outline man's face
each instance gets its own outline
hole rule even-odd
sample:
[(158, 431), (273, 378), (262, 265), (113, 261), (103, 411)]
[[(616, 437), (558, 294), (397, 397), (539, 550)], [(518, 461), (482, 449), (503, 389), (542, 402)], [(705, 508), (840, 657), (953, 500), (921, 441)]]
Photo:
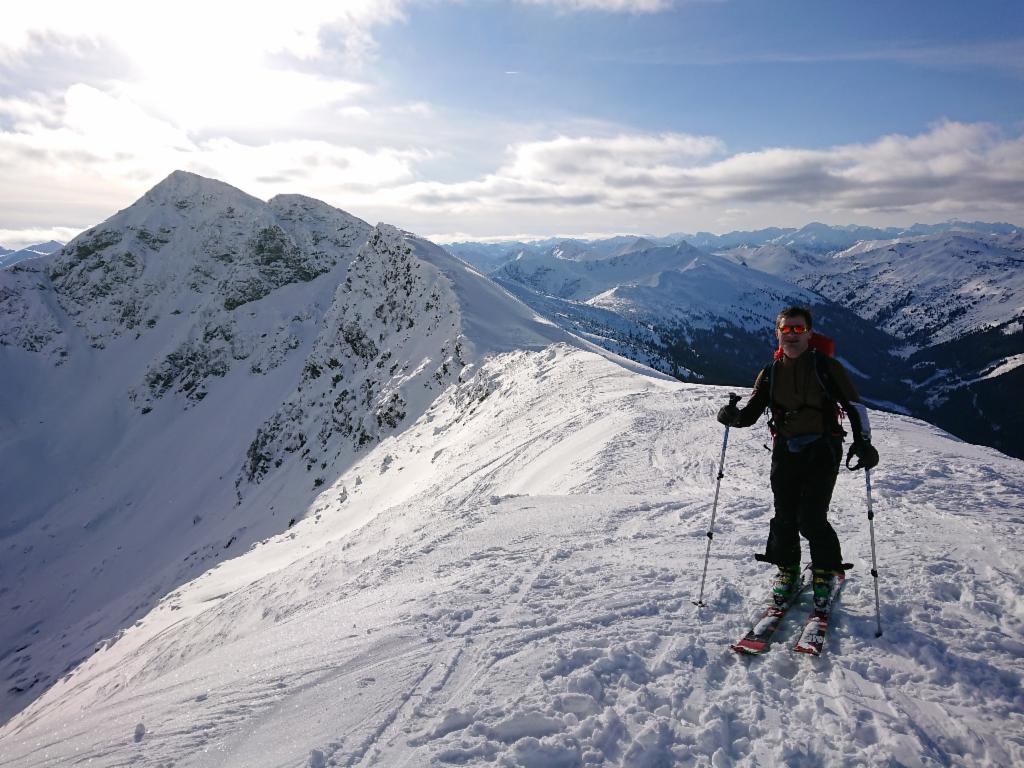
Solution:
[(784, 317), (779, 323), (776, 330), (780, 345), (786, 357), (795, 358), (802, 354), (807, 349), (811, 332), (806, 320), (802, 315), (793, 315)]

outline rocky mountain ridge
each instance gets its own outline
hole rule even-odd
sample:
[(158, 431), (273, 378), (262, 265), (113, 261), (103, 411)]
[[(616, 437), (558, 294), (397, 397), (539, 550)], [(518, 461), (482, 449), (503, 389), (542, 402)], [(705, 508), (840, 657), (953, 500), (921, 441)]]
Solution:
[[(60, 252), (0, 271), (0, 361), (6, 381), (0, 396), (0, 423), (9, 437), (0, 448), (0, 497), (11, 500), (0, 519), (0, 611), (11, 618), (0, 630), (0, 673), (8, 683), (0, 695), (0, 714), (7, 717), (179, 584), (289, 526), (351, 463), (414, 419), (472, 364), (474, 351), (488, 346), (464, 339), (456, 281), (488, 282), (441, 251), (387, 225), (371, 225), (313, 199), (288, 194), (264, 202), (220, 182), (177, 171), (131, 206), (71, 241)], [(553, 326), (545, 326), (527, 345), (569, 338)], [(541, 328), (523, 307), (511, 327)], [(97, 561), (88, 554), (99, 540), (106, 555)], [(495, 308), (511, 298), (490, 297)]]

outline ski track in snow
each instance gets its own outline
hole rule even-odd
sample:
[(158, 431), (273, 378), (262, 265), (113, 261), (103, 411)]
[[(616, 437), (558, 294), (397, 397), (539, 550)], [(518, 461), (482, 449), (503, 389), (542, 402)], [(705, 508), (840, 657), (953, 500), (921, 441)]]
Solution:
[(750, 557), (762, 548), (771, 512), (763, 427), (732, 431), (702, 612), (695, 608), (722, 436), (713, 416), (727, 390), (660, 381), (632, 374), (590, 353), (555, 346), (543, 353), (510, 353), (488, 363), (463, 390), (487, 383), (487, 398), (443, 397), (414, 427), (385, 442), (341, 478), (296, 527), (175, 591), (145, 618), (0, 730), (0, 766), (418, 766), (422, 765), (577, 766), (1004, 766), (1024, 764), (1024, 695), (1022, 689), (1024, 472), (1021, 462), (960, 442), (912, 418), (872, 414), (882, 461), (873, 477), (884, 636), (876, 639), (863, 473), (841, 473), (831, 510), (847, 559), (854, 563), (821, 659), (791, 654), (809, 599), (792, 608), (767, 656), (747, 659), (727, 649), (746, 629), (767, 589), (769, 570)]

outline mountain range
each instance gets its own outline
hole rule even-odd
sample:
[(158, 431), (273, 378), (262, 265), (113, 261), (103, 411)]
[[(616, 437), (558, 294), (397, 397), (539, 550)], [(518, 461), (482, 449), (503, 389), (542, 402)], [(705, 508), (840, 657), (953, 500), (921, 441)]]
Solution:
[(63, 247), (62, 243), (55, 241), (47, 241), (47, 242), (31, 245), (21, 249), (13, 250), (0, 246), (0, 269), (14, 265), (23, 261), (49, 255), (59, 250)]
[[(809, 302), (866, 393), (894, 366), (971, 339), (972, 328), (1012, 315), (1015, 285), (1001, 269), (1019, 245), (1012, 232), (911, 242), (906, 257), (988, 264), (989, 283), (949, 274), (948, 314), (918, 315), (889, 290), (862, 306), (827, 296), (810, 271), (797, 282), (750, 266), (751, 252), (712, 254), (688, 244), (629, 240), (598, 249), (507, 260), (492, 278), (420, 237), (295, 194), (262, 201), (220, 182), (176, 171), (132, 205), (51, 254), (0, 270), (0, 499), (0, 722), (0, 765), (24, 768), (88, 761), (99, 766), (559, 765), (1014, 764), (1024, 759), (1019, 737), (1024, 472), (1019, 460), (889, 409), (871, 413), (881, 464), (872, 475), (876, 521), (869, 540), (863, 474), (842, 471), (831, 513), (852, 569), (825, 659), (814, 665), (787, 653), (785, 632), (770, 655), (749, 665), (728, 651), (768, 584), (751, 555), (762, 547), (771, 505), (761, 431), (732, 431), (713, 538), (707, 530), (726, 447), (715, 413), (731, 390), (707, 384), (722, 369), (753, 376), (780, 301)], [(812, 256), (844, 289), (922, 277), (884, 271), (889, 245)], [(877, 532), (883, 637), (875, 638), (873, 560)], [(706, 609), (693, 608), (702, 562), (707, 569)], [(1012, 357), (983, 381), (1016, 375)]]
[(1019, 409), (1008, 411), (1002, 406), (1024, 383), (1024, 290), (1024, 232), (1005, 224), (951, 222), (945, 225), (917, 225), (888, 240), (861, 240), (862, 235), (893, 234), (894, 230), (810, 225), (799, 230), (770, 230), (694, 239), (706, 247), (729, 245), (711, 252), (685, 241), (657, 246), (648, 238), (502, 244), (503, 256), (495, 245), (455, 244), (449, 250), (488, 274), (539, 312), (613, 350), (687, 380), (749, 388), (757, 371), (770, 359), (774, 342), (771, 331), (775, 314), (782, 306), (796, 304), (812, 308), (818, 330), (838, 340), (838, 352), (865, 398), (877, 405), (927, 419), (970, 441), (995, 446), (1017, 457), (1024, 456), (1024, 417)]

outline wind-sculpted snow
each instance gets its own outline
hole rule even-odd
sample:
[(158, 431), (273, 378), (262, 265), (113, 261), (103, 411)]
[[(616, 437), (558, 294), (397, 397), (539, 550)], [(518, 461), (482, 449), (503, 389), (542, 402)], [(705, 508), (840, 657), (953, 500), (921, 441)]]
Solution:
[(957, 441), (922, 422), (882, 413), (871, 414), (882, 463), (873, 474), (884, 635), (876, 640), (863, 474), (842, 472), (831, 513), (853, 568), (823, 658), (815, 660), (788, 652), (799, 622), (784, 623), (776, 648), (761, 659), (742, 659), (729, 651), (766, 592), (769, 573), (750, 556), (762, 547), (771, 504), (762, 431), (732, 431), (702, 614), (691, 605), (700, 576), (722, 436), (714, 415), (727, 391), (643, 377), (587, 352), (556, 345), (547, 350), (510, 352), (486, 361), (461, 383), (456, 382), (408, 429), (384, 440), (319, 495), (305, 520), (179, 589), (0, 730), (0, 763), (27, 768), (90, 760), (93, 765), (205, 766), (484, 765), (518, 766), (1015, 765), (1024, 761), (1021, 655), (1024, 651), (1024, 472), (1019, 461)]

